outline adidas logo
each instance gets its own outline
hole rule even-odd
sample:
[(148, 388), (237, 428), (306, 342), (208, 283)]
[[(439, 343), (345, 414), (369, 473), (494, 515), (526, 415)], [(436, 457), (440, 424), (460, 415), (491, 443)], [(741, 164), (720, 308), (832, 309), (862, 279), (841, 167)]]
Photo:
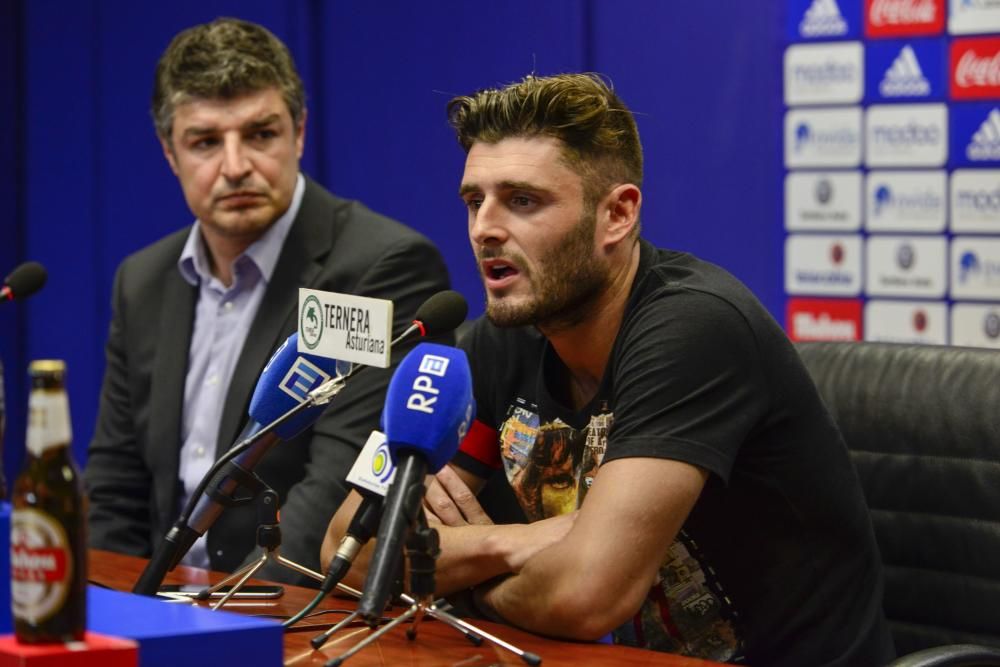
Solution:
[(879, 85), (879, 92), (886, 97), (897, 97), (904, 96), (908, 97), (925, 96), (930, 95), (930, 85), (923, 73), (913, 48), (909, 45), (905, 45), (884, 75)]
[(971, 160), (982, 161), (987, 160), (991, 161), (1000, 160), (1000, 108), (994, 107), (973, 137), (966, 149), (966, 155)]
[(848, 27), (839, 9), (836, 0), (813, 0), (799, 25), (800, 34), (807, 37), (826, 36), (839, 36), (847, 33)]

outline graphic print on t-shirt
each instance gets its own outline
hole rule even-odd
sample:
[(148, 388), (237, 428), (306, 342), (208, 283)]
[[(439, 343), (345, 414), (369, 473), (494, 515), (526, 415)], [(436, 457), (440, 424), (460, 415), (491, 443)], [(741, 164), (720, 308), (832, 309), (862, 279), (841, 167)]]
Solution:
[[(508, 408), (507, 418), (499, 430), (501, 456), (508, 481), (530, 522), (573, 511), (582, 505), (603, 460), (614, 419), (605, 402), (581, 431), (557, 418), (543, 421), (534, 405), (520, 398)], [(635, 617), (614, 632), (615, 642), (720, 661), (731, 660), (739, 655), (741, 643), (730, 620), (734, 615), (733, 607), (712, 576), (711, 568), (704, 564), (694, 541), (682, 531), (675, 540), (643, 605)]]

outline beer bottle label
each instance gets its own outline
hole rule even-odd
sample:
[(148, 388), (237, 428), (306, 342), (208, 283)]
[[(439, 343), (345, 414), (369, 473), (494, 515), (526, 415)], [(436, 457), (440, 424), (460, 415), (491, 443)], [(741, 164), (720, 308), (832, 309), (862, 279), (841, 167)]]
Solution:
[(71, 442), (71, 429), (69, 421), (69, 411), (67, 394), (63, 391), (32, 391), (29, 400), (29, 420), (27, 432), (27, 448), (29, 452), (37, 456), (52, 446), (65, 445)]
[(33, 508), (14, 509), (12, 514), (11, 539), (11, 594), (13, 616), (34, 624), (46, 621), (62, 608), (69, 592), (73, 571), (73, 560), (67, 535), (62, 525), (49, 514)]

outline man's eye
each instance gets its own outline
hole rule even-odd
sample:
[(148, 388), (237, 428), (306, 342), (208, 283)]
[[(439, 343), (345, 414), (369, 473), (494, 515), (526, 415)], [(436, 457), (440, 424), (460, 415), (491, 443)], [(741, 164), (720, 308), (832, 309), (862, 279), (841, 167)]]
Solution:
[(465, 200), (466, 204), (469, 209), (474, 211), (478, 210), (481, 206), (483, 202), (482, 198), (470, 198)]
[(576, 481), (572, 475), (564, 474), (560, 474), (545, 479), (543, 483), (554, 490), (560, 491), (569, 489), (575, 485)]
[(218, 144), (218, 140), (215, 138), (207, 137), (198, 140), (191, 144), (192, 149), (197, 150), (203, 150), (214, 147)]
[(272, 129), (263, 129), (254, 133), (253, 138), (259, 140), (268, 140), (273, 138), (277, 136), (277, 132)]
[(533, 200), (529, 197), (524, 195), (516, 195), (511, 198), (511, 202), (513, 206), (518, 207), (527, 207), (533, 204)]

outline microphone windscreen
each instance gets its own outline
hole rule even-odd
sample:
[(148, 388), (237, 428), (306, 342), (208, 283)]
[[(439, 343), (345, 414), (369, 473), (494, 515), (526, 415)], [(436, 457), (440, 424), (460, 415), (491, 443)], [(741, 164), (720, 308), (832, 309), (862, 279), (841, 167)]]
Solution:
[(43, 265), (34, 261), (29, 261), (18, 266), (4, 279), (4, 284), (9, 287), (14, 299), (22, 299), (32, 295), (43, 287), (47, 280), (47, 272)]
[[(262, 372), (254, 391), (249, 410), (250, 418), (260, 424), (267, 425), (306, 399), (309, 392), (327, 380), (338, 375), (338, 364), (343, 375), (343, 363), (333, 359), (297, 352), (298, 333), (293, 333), (273, 355)], [(284, 440), (290, 439), (315, 422), (327, 406), (319, 405), (304, 410), (276, 428), (275, 433)]]
[(403, 359), (390, 381), (383, 413), (383, 425), (390, 452), (395, 459), (397, 453), (405, 450), (416, 451), (426, 458), (429, 472), (437, 472), (453, 457), (472, 420), (475, 410), (472, 394), (471, 373), (465, 352), (455, 348), (431, 343), (420, 343)]
[(428, 298), (418, 309), (414, 318), (423, 324), (426, 335), (435, 335), (453, 330), (463, 323), (468, 313), (468, 305), (464, 297), (458, 292), (451, 290), (446, 290), (437, 293)]

